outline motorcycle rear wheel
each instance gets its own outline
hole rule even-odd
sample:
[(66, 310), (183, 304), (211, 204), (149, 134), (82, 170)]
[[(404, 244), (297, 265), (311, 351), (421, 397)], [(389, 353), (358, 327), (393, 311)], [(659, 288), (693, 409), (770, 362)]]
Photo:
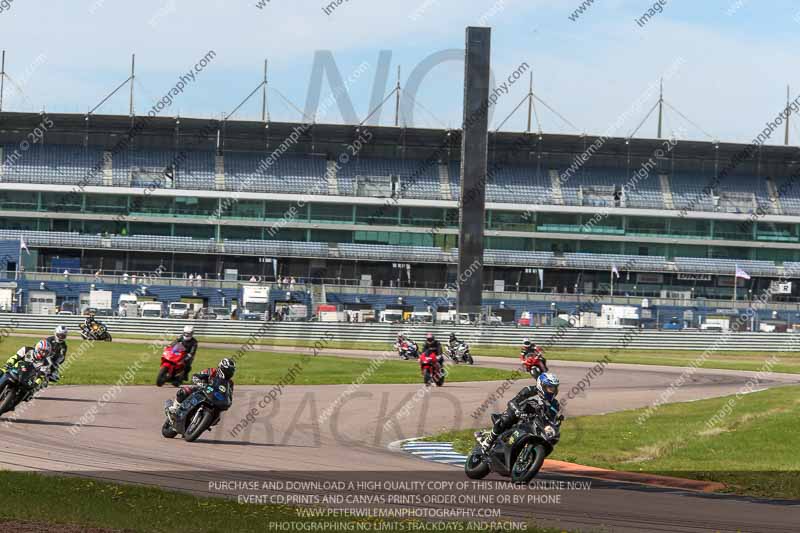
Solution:
[[(186, 442), (193, 442), (199, 438), (205, 430), (209, 428), (214, 419), (214, 413), (208, 409), (203, 409), (202, 418), (198, 421), (191, 423), (184, 434), (183, 437)], [(195, 417), (196, 413), (191, 413), (192, 420)]]
[(171, 424), (169, 420), (166, 420), (162, 426), (162, 436), (165, 438), (171, 439), (175, 437), (178, 433), (174, 429)]
[(482, 479), (490, 473), (490, 468), (483, 460), (484, 453), (480, 445), (476, 445), (466, 460), (464, 467), (466, 475), (471, 479)]
[(542, 465), (547, 454), (544, 445), (528, 442), (519, 453), (511, 469), (511, 478), (514, 483), (519, 483), (526, 484), (537, 475)]

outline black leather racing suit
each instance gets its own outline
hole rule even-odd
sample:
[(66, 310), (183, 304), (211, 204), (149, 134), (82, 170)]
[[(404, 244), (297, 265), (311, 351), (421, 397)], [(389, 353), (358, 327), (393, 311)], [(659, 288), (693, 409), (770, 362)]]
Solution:
[(497, 437), (517, 423), (519, 419), (518, 413), (521, 409), (523, 403), (528, 400), (538, 397), (542, 403), (543, 407), (546, 411), (546, 417), (555, 422), (560, 414), (560, 404), (555, 398), (549, 402), (540, 396), (536, 385), (529, 385), (520, 390), (515, 397), (508, 402), (506, 411), (497, 419), (493, 426), (490, 442), (493, 442)]

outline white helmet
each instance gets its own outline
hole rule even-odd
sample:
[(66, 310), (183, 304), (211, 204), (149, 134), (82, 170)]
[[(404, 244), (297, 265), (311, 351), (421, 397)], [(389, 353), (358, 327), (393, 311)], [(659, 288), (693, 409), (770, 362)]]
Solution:
[(183, 329), (183, 339), (187, 341), (193, 337), (193, 326), (189, 325), (185, 325)]
[(54, 334), (58, 341), (61, 342), (65, 341), (67, 336), (68, 331), (66, 327), (62, 325), (58, 325), (54, 330)]

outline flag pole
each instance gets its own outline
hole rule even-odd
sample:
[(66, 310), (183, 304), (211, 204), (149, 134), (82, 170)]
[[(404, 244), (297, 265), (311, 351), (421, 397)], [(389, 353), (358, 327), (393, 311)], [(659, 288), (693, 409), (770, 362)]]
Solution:
[(20, 270), (22, 266), (22, 245), (24, 241), (23, 241), (22, 237), (20, 237), (20, 241), (18, 261), (16, 270), (15, 275), (15, 281), (19, 280), (19, 276)]
[(614, 282), (613, 275), (614, 275), (613, 270), (610, 273), (610, 295), (613, 299), (613, 280)]

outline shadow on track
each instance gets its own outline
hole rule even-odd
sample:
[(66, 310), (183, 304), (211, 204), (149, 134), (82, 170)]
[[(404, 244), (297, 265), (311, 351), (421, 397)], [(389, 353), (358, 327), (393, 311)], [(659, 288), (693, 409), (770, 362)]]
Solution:
[(192, 445), (203, 444), (228, 445), (235, 446), (243, 446), (266, 447), (295, 448), (314, 448), (313, 446), (291, 445), (272, 444), (264, 443), (256, 443), (241, 441), (208, 440), (198, 440)]
[[(99, 401), (96, 399), (72, 398), (54, 397), (36, 397), (36, 401), (54, 401), (71, 402), (92, 403), (96, 403)], [(110, 402), (103, 402), (109, 404), (132, 405), (138, 405), (134, 402), (122, 402), (108, 401)]]
[(0, 418), (0, 423), (7, 422), (11, 423), (35, 425), (70, 427), (104, 428), (105, 429), (135, 430), (135, 427), (125, 427), (87, 424), (79, 424), (68, 422), (49, 421), (41, 420), (6, 418)]

